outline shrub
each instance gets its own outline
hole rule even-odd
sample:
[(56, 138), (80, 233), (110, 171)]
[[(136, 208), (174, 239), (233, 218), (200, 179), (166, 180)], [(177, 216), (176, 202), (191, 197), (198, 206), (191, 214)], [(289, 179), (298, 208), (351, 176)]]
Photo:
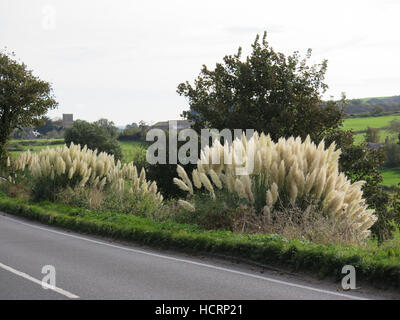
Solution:
[(175, 210), (171, 216), (172, 219), (177, 222), (182, 223), (194, 224), (206, 229), (218, 229), (234, 231), (239, 231), (235, 226), (235, 219), (237, 215), (237, 209), (227, 206), (223, 200), (226, 196), (226, 193), (221, 192), (218, 196), (219, 201), (210, 201), (209, 195), (204, 192), (197, 192), (192, 198), (190, 203), (184, 200), (179, 200), (176, 202), (177, 207), (172, 206), (171, 210)]
[(24, 150), (24, 146), (20, 143), (10, 143), (8, 146), (8, 151), (22, 151)]
[(148, 167), (148, 163), (146, 157), (146, 153), (147, 151), (145, 147), (140, 146), (135, 149), (132, 155), (132, 163), (140, 170), (143, 168), (147, 169)]
[[(224, 190), (228, 196), (224, 202), (229, 208), (237, 208), (241, 205), (249, 208), (272, 223), (274, 222), (274, 212), (288, 212), (288, 209), (309, 210), (316, 211), (331, 222), (347, 230), (350, 238), (342, 240), (354, 242), (365, 240), (371, 233), (369, 229), (377, 219), (372, 210), (367, 208), (361, 189), (363, 181), (352, 183), (343, 173), (339, 173), (338, 162), (341, 150), (335, 150), (335, 143), (326, 150), (323, 141), (317, 146), (311, 141), (309, 136), (302, 142), (300, 138), (279, 139), (277, 143), (273, 142), (270, 137), (262, 134), (255, 133), (248, 142), (244, 134), (242, 140), (236, 139), (231, 146), (227, 143), (222, 146), (217, 139), (211, 148), (207, 146), (202, 152), (196, 168), (192, 173), (192, 181), (187, 175), (184, 169), (178, 165), (178, 174), (181, 179), (174, 178), (174, 182), (183, 190), (193, 195), (194, 187), (204, 189), (208, 191), (212, 200), (218, 200), (216, 189)], [(253, 162), (255, 170), (249, 170)]]
[(95, 210), (102, 212), (115, 212), (125, 214), (133, 214), (137, 216), (145, 217), (154, 219), (158, 219), (160, 210), (162, 209), (162, 204), (157, 197), (154, 197), (151, 193), (137, 192), (133, 192), (128, 188), (126, 188), (120, 192), (107, 192), (96, 187), (84, 188), (79, 186), (74, 188), (68, 188), (57, 193), (56, 197), (56, 201), (70, 206)]
[(380, 130), (377, 128), (372, 128), (368, 127), (365, 134), (365, 141), (368, 142), (375, 143), (379, 142), (380, 138)]
[(141, 128), (129, 128), (125, 129), (119, 134), (118, 139), (120, 141), (145, 141), (145, 131)]
[(65, 134), (65, 142), (68, 146), (72, 143), (76, 144), (85, 145), (92, 150), (96, 150), (110, 154), (114, 155), (114, 159), (122, 159), (122, 151), (120, 146), (115, 136), (112, 135), (113, 129), (109, 127), (102, 125), (98, 123), (90, 123), (82, 120), (78, 120), (74, 122), (72, 127), (66, 129)]
[[(170, 184), (172, 180), (176, 175), (177, 164), (170, 164), (169, 157), (169, 144), (167, 143), (165, 147), (166, 159), (167, 164), (159, 164), (161, 163), (151, 164), (147, 163), (146, 168), (149, 179), (156, 181), (160, 191), (165, 198), (181, 198), (185, 196), (185, 192), (182, 191), (179, 187), (174, 184)], [(189, 171), (192, 170), (195, 166), (189, 163), (186, 165), (184, 165), (185, 170)], [(177, 141), (177, 150), (187, 142), (185, 141)], [(169, 138), (168, 133), (166, 133), (166, 142)]]

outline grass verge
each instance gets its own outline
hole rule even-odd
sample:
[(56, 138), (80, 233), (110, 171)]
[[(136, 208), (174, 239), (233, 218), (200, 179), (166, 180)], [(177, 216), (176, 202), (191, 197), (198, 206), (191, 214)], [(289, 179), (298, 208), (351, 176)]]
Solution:
[(353, 265), (357, 272), (357, 280), (364, 280), (376, 285), (400, 288), (400, 249), (388, 247), (384, 248), (359, 248), (341, 245), (323, 245), (301, 240), (289, 240), (278, 235), (257, 235), (239, 234), (228, 231), (210, 231), (204, 230), (194, 225), (181, 224), (170, 222), (156, 222), (148, 219), (135, 216), (110, 212), (99, 212), (46, 202), (34, 203), (18, 198), (9, 198), (0, 192), (0, 210), (8, 213), (79, 232), (111, 237), (115, 239), (131, 241), (141, 244), (193, 253), (208, 253), (248, 260), (263, 264), (291, 267), (296, 271), (305, 271), (313, 273), (320, 277), (333, 276), (338, 280), (342, 277), (341, 270), (344, 265)]

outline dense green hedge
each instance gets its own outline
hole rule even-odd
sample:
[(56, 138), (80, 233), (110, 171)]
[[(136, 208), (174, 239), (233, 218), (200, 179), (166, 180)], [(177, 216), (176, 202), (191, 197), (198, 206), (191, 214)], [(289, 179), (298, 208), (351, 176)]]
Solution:
[(321, 277), (328, 276), (334, 276), (338, 279), (342, 278), (341, 271), (342, 267), (349, 264), (355, 266), (358, 280), (368, 280), (374, 283), (384, 284), (400, 288), (400, 252), (393, 249), (362, 249), (349, 246), (329, 245), (322, 245), (300, 240), (289, 240), (277, 235), (256, 235), (238, 234), (227, 231), (205, 231), (194, 225), (187, 225), (168, 222), (159, 223), (151, 220), (130, 215), (109, 212), (105, 213), (70, 207), (64, 205), (45, 202), (38, 204), (32, 203), (22, 199), (10, 198), (0, 193), (0, 210), (5, 212), (76, 231), (111, 237), (116, 239), (133, 241), (137, 243), (159, 247), (195, 253), (211, 253), (249, 260), (263, 264), (288, 266), (294, 269), (312, 272)]

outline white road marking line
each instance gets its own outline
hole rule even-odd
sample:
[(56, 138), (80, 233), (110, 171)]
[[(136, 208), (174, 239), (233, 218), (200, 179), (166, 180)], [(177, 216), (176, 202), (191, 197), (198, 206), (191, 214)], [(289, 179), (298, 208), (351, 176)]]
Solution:
[(179, 258), (170, 257), (165, 255), (152, 253), (137, 249), (134, 249), (116, 245), (111, 244), (100, 241), (87, 238), (54, 230), (34, 225), (17, 220), (4, 215), (0, 215), (2, 218), (24, 225), (37, 229), (42, 230), (61, 235), (85, 241), (106, 246), (128, 251), (142, 254), (155, 257), (162, 258), (173, 261), (181, 262), (213, 269), (232, 273), (250, 277), (271, 282), (298, 288), (304, 289), (321, 293), (333, 295), (351, 299), (360, 300), (369, 300), (369, 299), (362, 297), (350, 295), (346, 294), (312, 287), (288, 282), (271, 278), (264, 276), (255, 275), (249, 273), (216, 266), (212, 265)]
[(47, 288), (67, 297), (71, 299), (77, 299), (80, 297), (60, 288), (53, 286), (50, 285), (46, 283), (42, 283), (42, 281), (36, 279), (27, 274), (17, 270), (13, 268), (3, 264), (0, 261), (0, 268), (1, 268), (26, 279), (31, 281), (39, 285), (47, 287)]

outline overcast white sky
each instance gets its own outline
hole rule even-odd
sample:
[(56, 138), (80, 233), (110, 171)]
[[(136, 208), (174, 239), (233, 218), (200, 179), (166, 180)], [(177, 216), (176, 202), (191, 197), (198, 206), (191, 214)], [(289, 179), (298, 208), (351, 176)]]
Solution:
[(114, 121), (118, 126), (142, 120), (150, 122), (171, 119), (178, 119), (181, 112), (188, 108), (186, 100), (176, 93), (176, 85), (187, 80), (192, 81), (199, 73), (203, 63), (212, 68), (224, 55), (235, 53), (240, 45), (247, 54), (257, 33), (268, 32), (268, 40), (274, 49), (289, 54), (296, 50), (304, 54), (308, 48), (312, 48), (314, 63), (328, 58), (328, 69), (326, 81), (329, 86), (328, 94), (338, 98), (341, 92), (345, 92), (349, 98), (400, 95), (400, 0), (394, 0), (322, 0), (236, 1), (231, 0), (173, 1), (72, 0), (67, 1), (15, 0), (0, 0), (0, 48), (6, 47), (43, 79), (51, 82), (60, 107), (48, 115), (55, 118), (63, 113), (73, 113), (74, 117), (91, 121), (104, 117)]

